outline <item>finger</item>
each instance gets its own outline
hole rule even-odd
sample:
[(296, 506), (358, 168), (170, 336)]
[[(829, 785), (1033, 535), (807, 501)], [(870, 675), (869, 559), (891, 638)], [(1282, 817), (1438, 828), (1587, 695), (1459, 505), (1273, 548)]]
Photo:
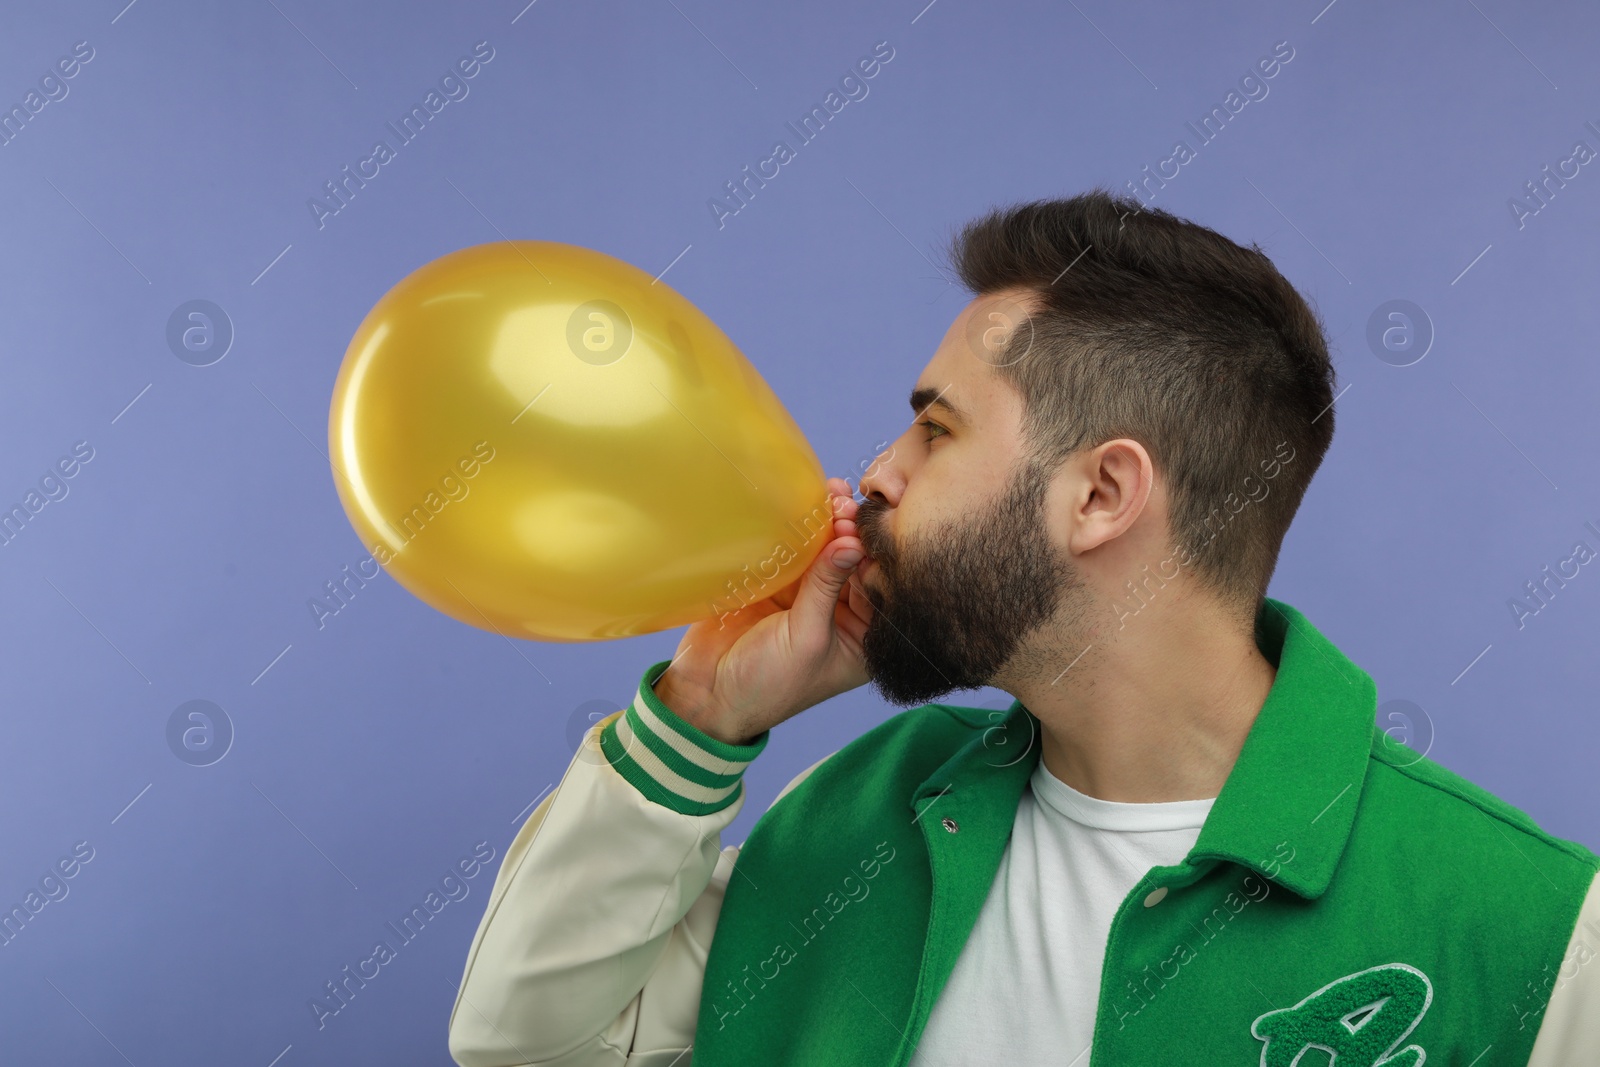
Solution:
[(835, 624), (837, 629), (856, 645), (860, 646), (864, 641), (866, 631), (868, 627), (868, 621), (861, 618), (842, 603), (837, 606), (835, 613)]
[(831, 628), (841, 592), (865, 553), (860, 541), (852, 536), (831, 540), (813, 562), (791, 609), (795, 622), (808, 633), (816, 635), (826, 628)]
[(804, 574), (792, 581), (774, 594), (770, 599), (778, 608), (787, 609), (792, 605), (796, 596), (804, 581)]
[(842, 593), (843, 601), (854, 615), (866, 622), (870, 622), (874, 614), (874, 608), (871, 600), (867, 595), (859, 574), (852, 574)]

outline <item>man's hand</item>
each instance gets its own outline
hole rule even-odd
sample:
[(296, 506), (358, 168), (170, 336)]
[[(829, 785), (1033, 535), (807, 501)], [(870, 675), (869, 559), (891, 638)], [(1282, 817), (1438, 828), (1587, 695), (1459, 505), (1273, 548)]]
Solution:
[(800, 577), (772, 596), (720, 617), (690, 625), (669, 668), (659, 677), (654, 687), (657, 696), (678, 716), (713, 737), (731, 744), (747, 744), (767, 729), (816, 704), (868, 682), (861, 646), (874, 609), (854, 575), (865, 550), (854, 525), (857, 503), (843, 478), (827, 479), (834, 517), (831, 538)]

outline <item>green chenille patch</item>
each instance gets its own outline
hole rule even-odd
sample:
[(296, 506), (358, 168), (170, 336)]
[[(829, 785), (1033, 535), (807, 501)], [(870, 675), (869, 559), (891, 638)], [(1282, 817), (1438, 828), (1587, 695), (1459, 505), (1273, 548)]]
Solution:
[(1415, 1067), (1425, 1060), (1425, 1051), (1415, 1044), (1397, 1048), (1421, 1020), (1433, 998), (1432, 984), (1422, 972), (1403, 963), (1388, 963), (1339, 978), (1290, 1007), (1268, 1012), (1255, 1019), (1250, 1032), (1266, 1043), (1261, 1062), (1264, 1067), (1292, 1067), (1308, 1048), (1328, 1051), (1340, 1067)]

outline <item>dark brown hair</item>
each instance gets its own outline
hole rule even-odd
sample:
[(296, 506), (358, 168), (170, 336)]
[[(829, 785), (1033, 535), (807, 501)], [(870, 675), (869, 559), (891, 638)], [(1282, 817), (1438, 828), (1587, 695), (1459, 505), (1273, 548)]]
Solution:
[(976, 296), (1020, 286), (1037, 295), (1025, 323), (1012, 330), (1005, 348), (986, 358), (1023, 396), (1027, 460), (1052, 466), (1068, 455), (1121, 436), (1137, 440), (1148, 450), (1171, 503), (1169, 538), (1199, 580), (1249, 624), (1259, 608), (1290, 522), (1332, 439), (1334, 373), (1319, 316), (1254, 243), (1246, 248), (1203, 226), (1098, 187), (1082, 195), (995, 209), (960, 228), (948, 250), (960, 281)]

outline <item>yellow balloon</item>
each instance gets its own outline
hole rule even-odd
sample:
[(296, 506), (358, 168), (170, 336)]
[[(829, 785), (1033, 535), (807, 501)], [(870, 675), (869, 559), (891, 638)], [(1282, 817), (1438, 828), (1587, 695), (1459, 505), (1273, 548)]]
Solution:
[(771, 595), (797, 579), (830, 538), (832, 516), (822, 465), (790, 414), (727, 336), (682, 295), (642, 270), (593, 249), (526, 239), (473, 246), (439, 257), (400, 280), (366, 315), (348, 346), (333, 389), (329, 421), (330, 458), (341, 503), (364, 544), (402, 587), (454, 619), (510, 636), (568, 643), (640, 635), (715, 617)]

